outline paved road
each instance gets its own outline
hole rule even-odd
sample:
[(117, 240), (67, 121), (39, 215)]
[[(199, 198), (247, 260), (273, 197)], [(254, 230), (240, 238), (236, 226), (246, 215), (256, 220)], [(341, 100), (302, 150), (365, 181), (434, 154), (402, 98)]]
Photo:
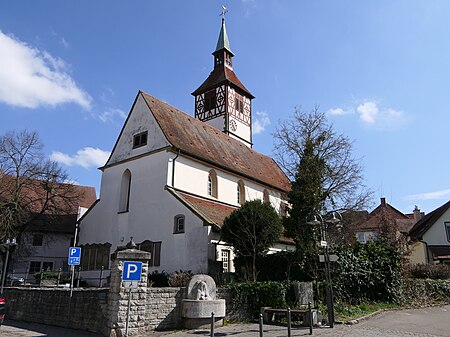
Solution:
[[(385, 312), (355, 325), (337, 325), (332, 329), (326, 328), (314, 329), (313, 336), (322, 337), (450, 337), (450, 306)], [(79, 331), (13, 321), (7, 321), (0, 329), (0, 337), (100, 337), (97, 335)], [(255, 324), (231, 324), (226, 326), (216, 328), (215, 337), (259, 337), (259, 326)], [(206, 330), (194, 330), (190, 331), (164, 332), (151, 333), (144, 337), (181, 337), (210, 336), (210, 332)], [(264, 337), (287, 337), (287, 327), (270, 325), (264, 325)], [(292, 329), (291, 337), (309, 336), (309, 328)]]

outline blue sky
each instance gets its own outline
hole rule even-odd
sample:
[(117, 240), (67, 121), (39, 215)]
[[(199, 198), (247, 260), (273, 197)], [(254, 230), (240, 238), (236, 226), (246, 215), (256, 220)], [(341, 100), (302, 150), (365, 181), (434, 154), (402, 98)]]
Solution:
[[(448, 140), (450, 117), (448, 106), (450, 73), (450, 2), (445, 0), (333, 1), (234, 0), (224, 2), (228, 9), (226, 21), (231, 48), (235, 54), (234, 69), (240, 79), (256, 97), (252, 104), (258, 134), (254, 135), (255, 149), (270, 156), (273, 146), (271, 134), (279, 121), (288, 118), (296, 105), (310, 111), (315, 105), (327, 112), (336, 129), (354, 141), (355, 156), (361, 158), (367, 185), (374, 190), (374, 204), (382, 197), (402, 212), (411, 212), (416, 204), (423, 211), (429, 212), (450, 199)], [(213, 68), (212, 55), (220, 29), (221, 2), (213, 0), (167, 1), (27, 1), (0, 2), (0, 133), (27, 128), (39, 131), (47, 155), (60, 162), (75, 182), (99, 188), (101, 175), (97, 168), (103, 164), (112, 148), (138, 91), (143, 90), (193, 115), (194, 100), (190, 93), (200, 85)]]

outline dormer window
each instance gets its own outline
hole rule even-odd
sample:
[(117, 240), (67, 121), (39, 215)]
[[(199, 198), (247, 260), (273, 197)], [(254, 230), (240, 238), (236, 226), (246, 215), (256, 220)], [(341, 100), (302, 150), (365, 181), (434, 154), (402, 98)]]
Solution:
[(133, 148), (136, 148), (144, 146), (147, 144), (148, 132), (149, 131), (144, 131), (146, 132), (137, 133), (139, 134), (134, 135), (133, 140)]

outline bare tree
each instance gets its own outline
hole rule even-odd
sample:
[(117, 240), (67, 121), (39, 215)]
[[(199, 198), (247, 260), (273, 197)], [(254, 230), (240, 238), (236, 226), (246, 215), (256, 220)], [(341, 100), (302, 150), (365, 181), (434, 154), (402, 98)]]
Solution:
[(0, 137), (0, 241), (12, 237), (20, 236), (29, 224), (40, 216), (47, 216), (67, 214), (76, 214), (79, 200), (83, 197), (73, 184), (67, 183), (68, 177), (65, 171), (55, 162), (45, 158), (42, 144), (37, 133), (25, 130), (20, 132), (10, 132)]
[(288, 119), (282, 122), (273, 134), (275, 143), (274, 153), (275, 159), (291, 180), (294, 182), (306, 150), (312, 151), (314, 156), (323, 164), (321, 175), (322, 200), (324, 209), (320, 209), (316, 211), (323, 211), (327, 209), (360, 210), (366, 207), (370, 204), (372, 193), (363, 183), (363, 169), (361, 163), (353, 155), (353, 143), (344, 135), (336, 132), (332, 124), (328, 123), (325, 112), (320, 112), (317, 106), (310, 112), (303, 112), (300, 107), (296, 108), (293, 115)]

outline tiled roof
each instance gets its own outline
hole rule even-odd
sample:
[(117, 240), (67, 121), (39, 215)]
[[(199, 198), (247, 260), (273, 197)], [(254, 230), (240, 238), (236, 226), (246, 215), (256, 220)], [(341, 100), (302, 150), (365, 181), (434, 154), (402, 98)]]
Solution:
[(449, 201), (433, 211), (429, 213), (420, 220), (413, 226), (409, 232), (410, 237), (413, 239), (421, 239), (424, 233), (428, 231), (441, 216), (447, 211), (450, 206), (450, 201)]
[[(201, 218), (209, 225), (215, 226), (217, 229), (221, 228), (226, 217), (230, 215), (234, 211), (238, 208), (233, 206), (232, 206), (221, 203), (214, 200), (210, 200), (174, 189), (170, 187), (167, 187), (167, 190), (175, 196), (179, 200), (182, 202)], [(292, 239), (281, 236), (279, 240), (280, 243), (294, 244), (294, 241)]]
[(230, 137), (219, 130), (203, 122), (192, 117), (184, 112), (169, 105), (144, 92), (140, 92), (160, 127), (167, 139), (177, 151), (211, 164), (217, 166), (234, 173), (247, 177), (253, 180), (280, 190), (286, 193), (290, 188), (290, 181), (273, 159), (254, 150), (248, 147), (241, 142)]
[(392, 206), (386, 203), (384, 204), (382, 203), (370, 213), (367, 217), (357, 224), (356, 230), (378, 230), (381, 224), (380, 222), (383, 218), (395, 222), (401, 232), (405, 232), (405, 229), (409, 226), (410, 229), (413, 226), (414, 220), (410, 218)]
[[(50, 210), (54, 209), (62, 214), (77, 214), (79, 207), (89, 208), (96, 199), (95, 187), (83, 186), (61, 183), (53, 182), (51, 186), (53, 198), (52, 198), (48, 213), (56, 214)], [(29, 179), (23, 183), (23, 187), (21, 191), (21, 197), (28, 206), (32, 212), (41, 212), (44, 205), (43, 204), (46, 200), (45, 182), (43, 181)], [(0, 175), (0, 183), (1, 187), (0, 192), (0, 196), (7, 200), (10, 196), (10, 192), (14, 189), (15, 179), (12, 175)], [(57, 196), (62, 194), (68, 198), (66, 199)]]
[(206, 80), (191, 94), (194, 96), (207, 91), (218, 86), (218, 85), (230, 83), (237, 87), (246, 93), (251, 98), (255, 98), (246, 87), (242, 83), (238, 78), (234, 72), (234, 71), (225, 66), (219, 67), (214, 69), (210, 74)]

